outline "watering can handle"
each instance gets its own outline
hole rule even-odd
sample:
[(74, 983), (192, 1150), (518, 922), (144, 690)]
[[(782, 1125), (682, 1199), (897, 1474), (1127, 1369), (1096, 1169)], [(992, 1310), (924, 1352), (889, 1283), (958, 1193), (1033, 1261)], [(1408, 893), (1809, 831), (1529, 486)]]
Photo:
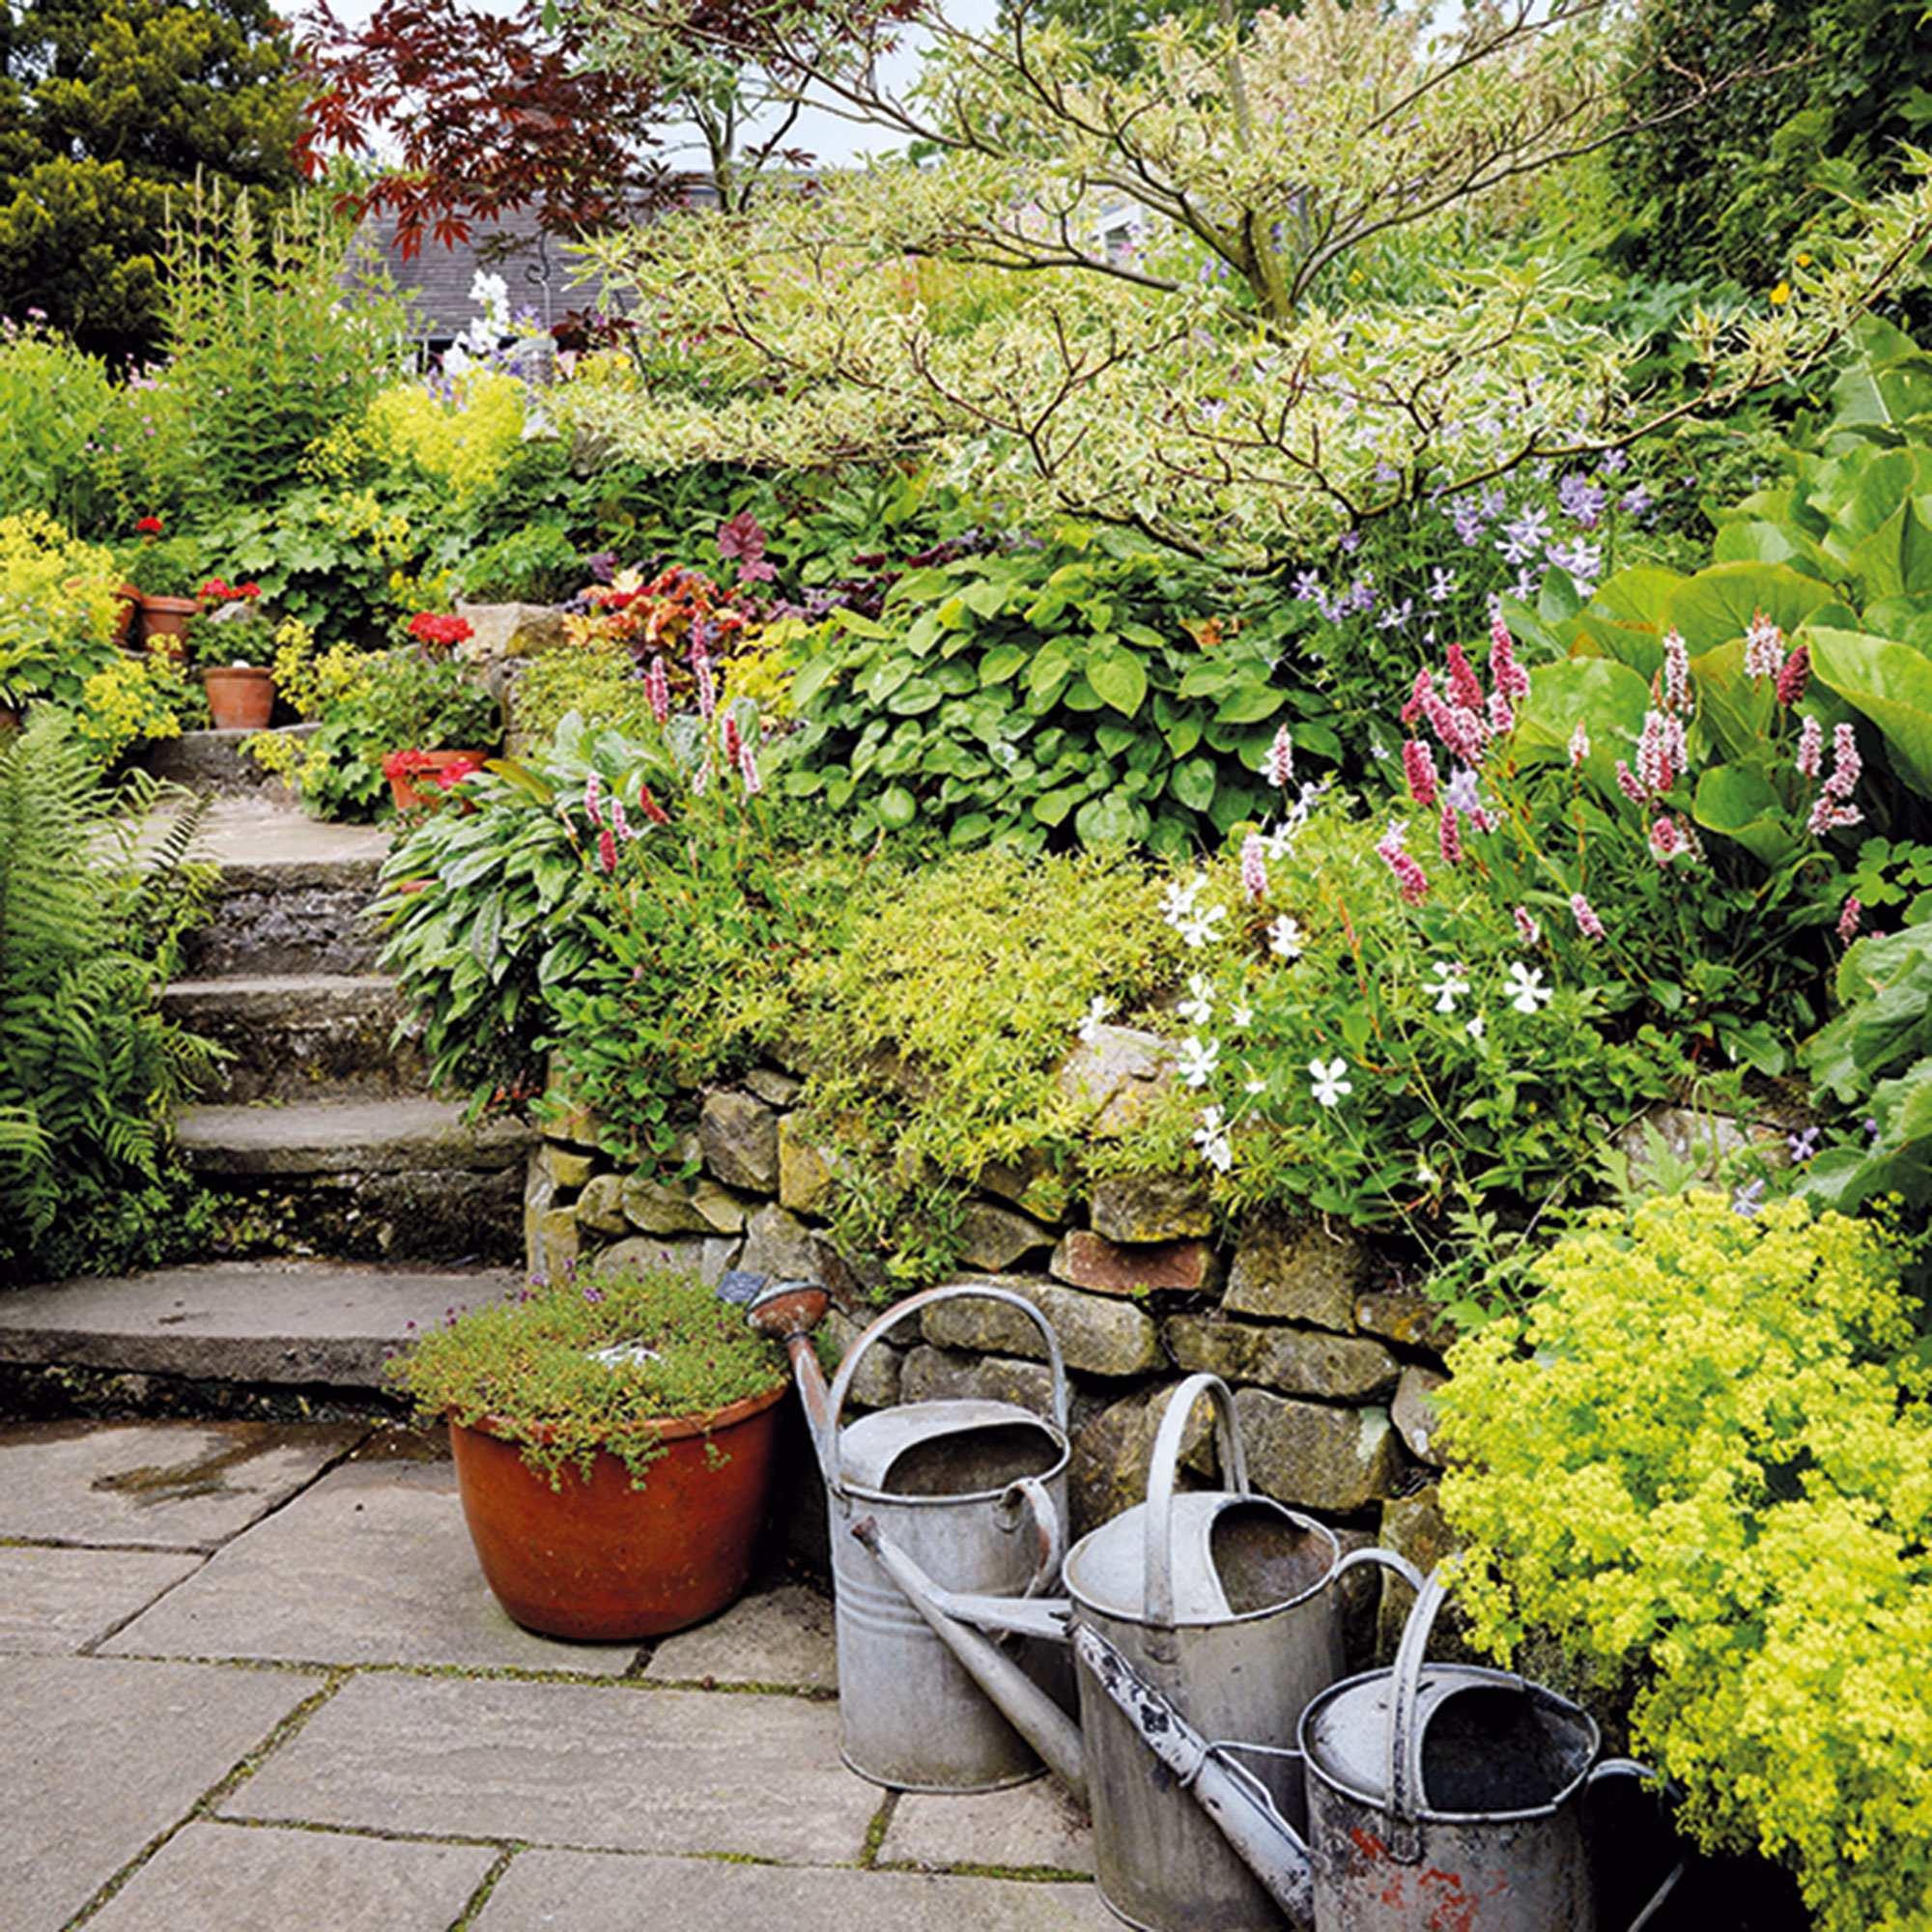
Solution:
[(1331, 1581), (1337, 1581), (1352, 1568), (1374, 1565), (1391, 1570), (1419, 1594), (1426, 1579), (1414, 1564), (1397, 1552), (1378, 1546), (1370, 1546), (1350, 1552), (1337, 1563)]
[(1421, 1732), (1415, 1720), (1422, 1664), (1435, 1620), (1447, 1595), (1438, 1571), (1423, 1581), (1404, 1630), (1393, 1666), (1386, 1793), (1393, 1825), (1389, 1853), (1400, 1863), (1415, 1862), (1421, 1851), (1418, 1814), (1421, 1803)]
[(1219, 1456), (1225, 1484), (1243, 1496), (1251, 1491), (1232, 1395), (1226, 1384), (1212, 1374), (1198, 1373), (1181, 1381), (1168, 1401), (1151, 1454), (1145, 1515), (1145, 1611), (1149, 1625), (1168, 1629), (1175, 1623), (1173, 1563), (1172, 1506), (1179, 1455), (1187, 1422), (1202, 1393), (1209, 1393), (1214, 1404)]
[(1058, 1514), (1047, 1488), (1035, 1477), (1021, 1477), (1010, 1484), (1001, 1498), (1000, 1509), (1002, 1520), (1010, 1514), (1011, 1523), (1002, 1520), (1002, 1527), (1017, 1528), (1022, 1503), (1030, 1513), (1038, 1544), (1038, 1551), (1034, 1572), (1021, 1595), (1025, 1598), (1033, 1598), (1058, 1580), (1064, 1551), (1062, 1532)]
[(1017, 1309), (1039, 1328), (1045, 1344), (1052, 1384), (1050, 1420), (1063, 1436), (1067, 1433), (1067, 1398), (1065, 1366), (1057, 1335), (1042, 1312), (1025, 1297), (1008, 1289), (973, 1284), (947, 1284), (917, 1293), (885, 1312), (864, 1330), (844, 1356), (832, 1382), (827, 1399), (828, 1421), (824, 1474), (831, 1492), (843, 1493), (839, 1462), (839, 1416), (864, 1354), (905, 1317), (945, 1300), (973, 1298), (999, 1301)]

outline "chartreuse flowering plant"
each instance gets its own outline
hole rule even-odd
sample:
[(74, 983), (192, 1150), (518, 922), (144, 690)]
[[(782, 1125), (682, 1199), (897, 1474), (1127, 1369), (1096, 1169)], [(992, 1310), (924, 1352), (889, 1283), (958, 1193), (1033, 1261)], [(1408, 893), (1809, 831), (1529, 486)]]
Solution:
[(1820, 1932), (1873, 1932), (1932, 1922), (1932, 1688), (1923, 1662), (1932, 1640), (1932, 1381), (1896, 1277), (1900, 1254), (1880, 1228), (1784, 1200), (1746, 1216), (1719, 1193), (1652, 1197), (1628, 1214), (1602, 1209), (1548, 1249), (1533, 1269), (1543, 1291), (1524, 1315), (1464, 1337), (1450, 1352), (1453, 1378), (1436, 1398), (1456, 1459), (1443, 1482), (1443, 1508), (1467, 1544), (1456, 1591), (1480, 1639), (1504, 1656), (1531, 1631), (1550, 1634), (1578, 1663), (1634, 1687), (1633, 1744), (1681, 1793), (1680, 1818), (1711, 1845), (1756, 1848), (1795, 1869)]

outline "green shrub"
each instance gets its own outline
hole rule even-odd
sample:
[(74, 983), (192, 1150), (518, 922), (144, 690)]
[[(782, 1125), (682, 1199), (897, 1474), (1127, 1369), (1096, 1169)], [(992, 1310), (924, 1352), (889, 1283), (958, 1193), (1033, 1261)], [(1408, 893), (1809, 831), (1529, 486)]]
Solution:
[[(58, 1222), (74, 1226), (160, 1178), (171, 1108), (210, 1059), (203, 1045), (161, 1017), (158, 998), (174, 968), (181, 934), (193, 918), (206, 874), (183, 862), (197, 820), (192, 810), (178, 817), (170, 834), (145, 854), (137, 851), (132, 821), (108, 816), (115, 802), (70, 736), (65, 717), (47, 710), (0, 749), (0, 1262), (21, 1271), (33, 1265), (42, 1239)], [(153, 801), (151, 785), (133, 793), (135, 805)]]
[(95, 440), (114, 413), (117, 395), (103, 364), (41, 325), (0, 321), (0, 515), (33, 509), (76, 528), (91, 528), (101, 506), (95, 482)]
[(1444, 1510), (1470, 1545), (1458, 1588), (1481, 1636), (1504, 1655), (1532, 1629), (1547, 1632), (1577, 1662), (1634, 1684), (1633, 1745), (1679, 1788), (1686, 1820), (1710, 1844), (1756, 1848), (1795, 1868), (1821, 1932), (1901, 1932), (1932, 1918), (1932, 1697), (1922, 1661), (1932, 1637), (1932, 1405), (1888, 1242), (1873, 1228), (1785, 1201), (1748, 1217), (1713, 1193), (1649, 1201), (1628, 1218), (1605, 1211), (1554, 1245), (1536, 1270), (1545, 1291), (1524, 1317), (1467, 1336), (1451, 1350), (1452, 1381), (1436, 1397), (1457, 1460), (1442, 1483)]
[(16, 705), (28, 697), (46, 696), (69, 706), (79, 701), (86, 680), (110, 663), (118, 651), (113, 635), (119, 608), (113, 593), (121, 578), (109, 552), (78, 541), (42, 511), (0, 517), (0, 697)]

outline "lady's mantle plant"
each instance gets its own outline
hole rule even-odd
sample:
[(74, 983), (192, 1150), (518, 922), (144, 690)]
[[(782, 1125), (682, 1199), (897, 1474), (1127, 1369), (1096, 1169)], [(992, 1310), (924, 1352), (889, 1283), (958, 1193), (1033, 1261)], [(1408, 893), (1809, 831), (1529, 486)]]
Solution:
[(1932, 1639), (1932, 1409), (1926, 1366), (1894, 1275), (1898, 1257), (1878, 1229), (1787, 1200), (1745, 1215), (1715, 1193), (1650, 1199), (1628, 1217), (1605, 1209), (1553, 1246), (1534, 1269), (1544, 1291), (1521, 1319), (1496, 1322), (1456, 1345), (1439, 1406), (1458, 1459), (1443, 1482), (1443, 1507), (1469, 1544), (1457, 1592), (1484, 1639), (1504, 1654), (1532, 1628), (1549, 1633), (1577, 1661), (1634, 1683), (1634, 1744), (1682, 1793), (1683, 1816), (1708, 1843), (1758, 1848), (1795, 1867), (1821, 1932), (1919, 1927), (1932, 1919), (1932, 1693), (1923, 1662)]
[(389, 1373), (428, 1419), (449, 1418), (518, 1443), (525, 1462), (559, 1489), (563, 1467), (574, 1466), (586, 1482), (596, 1454), (606, 1450), (627, 1464), (635, 1488), (645, 1488), (648, 1466), (664, 1450), (652, 1423), (668, 1418), (704, 1417), (782, 1385), (786, 1367), (779, 1350), (748, 1328), (739, 1306), (723, 1302), (689, 1274), (633, 1269), (581, 1281), (533, 1282), (517, 1296), (456, 1314), (391, 1363)]

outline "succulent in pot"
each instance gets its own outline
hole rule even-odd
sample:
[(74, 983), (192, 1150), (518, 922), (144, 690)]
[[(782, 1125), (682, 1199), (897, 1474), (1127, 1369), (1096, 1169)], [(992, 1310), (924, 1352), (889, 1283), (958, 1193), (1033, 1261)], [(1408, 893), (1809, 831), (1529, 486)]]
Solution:
[(779, 1406), (787, 1387), (785, 1357), (691, 1275), (669, 1269), (633, 1268), (530, 1286), (516, 1296), (463, 1312), (414, 1344), (390, 1369), (422, 1414), (447, 1419), (462, 1506), (486, 1581), (514, 1621), (547, 1634), (580, 1640), (630, 1640), (682, 1628), (724, 1608), (748, 1581), (768, 1502)]

